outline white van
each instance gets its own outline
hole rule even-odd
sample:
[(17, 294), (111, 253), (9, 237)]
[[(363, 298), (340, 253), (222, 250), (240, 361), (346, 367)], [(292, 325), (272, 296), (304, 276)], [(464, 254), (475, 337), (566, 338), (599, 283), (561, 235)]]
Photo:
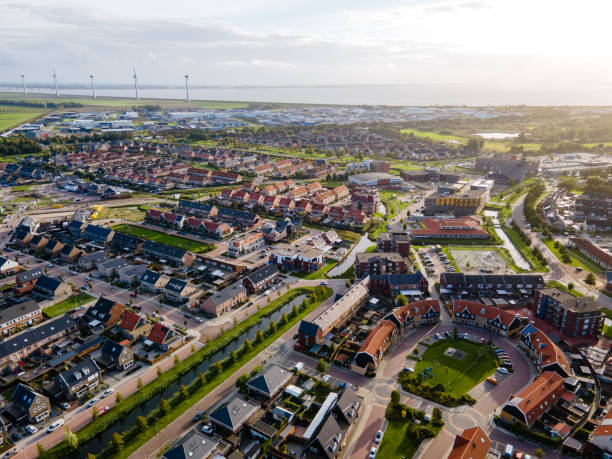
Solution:
[(59, 419), (48, 426), (47, 432), (50, 433), (52, 432), (63, 425), (64, 425), (64, 421), (63, 419)]

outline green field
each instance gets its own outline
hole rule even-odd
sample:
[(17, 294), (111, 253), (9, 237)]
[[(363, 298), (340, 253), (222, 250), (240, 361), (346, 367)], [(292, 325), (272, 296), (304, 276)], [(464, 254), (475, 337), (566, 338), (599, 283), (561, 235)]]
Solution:
[(42, 310), (47, 317), (52, 318), (62, 315), (71, 310), (88, 303), (94, 300), (95, 298), (86, 293), (81, 293), (74, 296), (66, 299)]
[(44, 114), (48, 110), (41, 108), (22, 107), (7, 105), (0, 105), (0, 132), (10, 129), (26, 122), (31, 119), (38, 117)]
[[(386, 430), (382, 441), (378, 450), (377, 457), (382, 458), (388, 458), (407, 459), (412, 457), (418, 449), (421, 442), (407, 433), (410, 423), (396, 420), (390, 420)], [(435, 427), (429, 423), (424, 424), (438, 434), (440, 427)]]
[[(433, 344), (422, 354), (421, 359), (416, 365), (415, 374), (421, 373), (427, 368), (432, 368), (433, 378), (425, 379), (427, 383), (434, 385), (442, 383), (448, 392), (457, 397), (464, 395), (477, 384), (485, 379), (495, 371), (497, 364), (493, 350), (487, 345), (482, 345), (462, 340), (445, 340)], [(449, 346), (467, 353), (462, 360), (447, 356), (444, 353)]]
[[(578, 268), (578, 267), (597, 274), (604, 274), (604, 269), (599, 265), (587, 257), (582, 253), (572, 248), (568, 248), (568, 253), (570, 257), (571, 261), (570, 265)], [(561, 263), (561, 255), (558, 249), (554, 247), (554, 241), (549, 239), (542, 239), (542, 241), (551, 251), (557, 258)]]
[(402, 129), (399, 131), (403, 134), (409, 135), (411, 134), (415, 136), (415, 137), (428, 138), (434, 141), (445, 142), (453, 141), (459, 144), (463, 144), (467, 143), (468, 139), (467, 137), (460, 136), (449, 134), (444, 134), (439, 132), (429, 131), (422, 131), (414, 129)]
[(121, 224), (119, 225), (113, 226), (113, 230), (122, 233), (161, 243), (180, 248), (196, 253), (200, 253), (207, 252), (214, 249), (215, 245), (168, 234), (158, 231), (148, 229), (129, 224)]

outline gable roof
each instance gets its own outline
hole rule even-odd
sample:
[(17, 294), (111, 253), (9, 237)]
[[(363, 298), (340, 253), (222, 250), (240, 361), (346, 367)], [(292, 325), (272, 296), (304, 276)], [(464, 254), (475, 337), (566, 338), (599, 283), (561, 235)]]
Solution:
[(240, 281), (237, 281), (225, 288), (216, 292), (213, 295), (206, 299), (206, 301), (211, 301), (216, 307), (235, 297), (246, 293), (246, 290)]
[(65, 315), (45, 322), (40, 326), (28, 329), (7, 339), (6, 341), (0, 342), (0, 358), (4, 358), (29, 346), (35, 345), (44, 339), (63, 331), (77, 327), (75, 321), (67, 314)]
[(520, 322), (520, 316), (499, 308), (468, 300), (454, 299), (453, 302), (453, 309), (454, 313), (461, 313), (465, 311), (472, 315), (482, 317), (488, 320), (494, 321), (496, 320), (507, 327), (511, 325), (513, 321), (518, 319)]
[(150, 284), (154, 284), (159, 280), (162, 275), (162, 274), (152, 270), (146, 270), (142, 275), (140, 279), (141, 282), (144, 282)]
[(102, 297), (100, 297), (93, 306), (92, 306), (86, 310), (85, 317), (91, 320), (98, 320), (101, 322), (106, 323), (110, 318), (112, 309), (115, 304), (119, 304), (112, 300)]
[(263, 282), (277, 275), (279, 271), (276, 264), (269, 264), (264, 266), (253, 272), (246, 277), (253, 285), (257, 285), (258, 283)]
[(40, 312), (40, 308), (36, 302), (32, 300), (28, 300), (0, 310), (0, 324), (6, 323), (23, 316), (29, 314), (36, 312)]
[(563, 390), (564, 378), (552, 371), (544, 371), (541, 375), (536, 378), (532, 383), (515, 396), (511, 396), (510, 400), (504, 405), (505, 407), (510, 405), (518, 408), (525, 416), (525, 422), (529, 425), (539, 417), (543, 412), (548, 411), (551, 407), (559, 398), (559, 391)]
[(291, 378), (292, 374), (278, 365), (271, 365), (266, 367), (260, 375), (253, 378), (247, 383), (247, 387), (253, 389), (270, 397), (277, 393)]
[(101, 349), (101, 353), (110, 357), (114, 360), (117, 360), (121, 354), (124, 348), (124, 346), (120, 344), (113, 341), (107, 339), (104, 343)]
[(59, 378), (63, 380), (67, 385), (71, 386), (75, 383), (85, 380), (99, 372), (100, 370), (92, 357), (89, 356), (80, 363), (73, 366), (67, 370), (62, 371), (59, 375)]
[(491, 445), (491, 441), (480, 427), (476, 426), (465, 430), (456, 436), (452, 449), (447, 459), (485, 459)]
[(158, 322), (154, 324), (147, 338), (152, 341), (158, 344), (163, 345), (165, 341), (169, 339), (175, 335), (174, 331), (170, 328)]
[(530, 322), (520, 333), (521, 341), (531, 344), (535, 350), (535, 352), (541, 356), (540, 361), (540, 365), (543, 370), (547, 367), (553, 368), (556, 364), (567, 376), (571, 374), (569, 362), (565, 355), (551, 339), (547, 335), (537, 328)]
[(18, 383), (13, 392), (12, 397), (12, 403), (20, 406), (25, 409), (29, 409), (32, 404), (37, 397), (41, 397), (42, 395), (38, 393), (28, 386), (22, 383)]
[(250, 402), (237, 397), (224, 406), (219, 408), (209, 415), (209, 420), (210, 420), (232, 431), (239, 429), (246, 420), (258, 409), (258, 405), (253, 404)]
[(183, 280), (174, 278), (170, 278), (169, 282), (165, 286), (167, 292), (168, 290), (173, 292), (180, 293), (187, 287), (188, 283), (188, 282)]
[(43, 275), (38, 278), (35, 287), (37, 290), (42, 289), (47, 290), (53, 292), (59, 288), (63, 281), (59, 279), (45, 275)]
[(21, 272), (16, 275), (16, 281), (23, 284), (35, 280), (44, 275), (44, 271), (42, 267), (37, 267), (29, 270)]
[(209, 437), (203, 435), (196, 430), (192, 429), (182, 438), (163, 454), (162, 459), (207, 459), (219, 444), (218, 442)]
[(136, 313), (130, 311), (126, 311), (120, 324), (121, 328), (132, 331), (139, 327), (148, 323), (147, 319), (143, 317)]
[(396, 333), (397, 329), (396, 325), (392, 322), (388, 320), (383, 320), (370, 332), (360, 348), (357, 354), (365, 353), (372, 357), (372, 358), (377, 365), (381, 357), (386, 346), (392, 338), (393, 334)]

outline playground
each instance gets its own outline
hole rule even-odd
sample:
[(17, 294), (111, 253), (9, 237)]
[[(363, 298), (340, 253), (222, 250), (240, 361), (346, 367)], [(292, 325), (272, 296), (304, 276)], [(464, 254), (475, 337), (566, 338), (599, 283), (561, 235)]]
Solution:
[(497, 365), (496, 355), (488, 344), (478, 344), (464, 340), (453, 341), (449, 339), (434, 343), (428, 347), (415, 367), (415, 374), (422, 374), (426, 382), (433, 385), (443, 384), (448, 392), (456, 396), (460, 396), (466, 393), (479, 383), (495, 372)]

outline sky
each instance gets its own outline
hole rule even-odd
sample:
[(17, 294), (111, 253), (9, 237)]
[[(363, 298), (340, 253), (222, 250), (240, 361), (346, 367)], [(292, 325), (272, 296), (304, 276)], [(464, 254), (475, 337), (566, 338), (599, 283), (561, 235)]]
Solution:
[(136, 66), (140, 85), (183, 84), (183, 75), (189, 73), (192, 85), (290, 86), (300, 85), (469, 84), (503, 88), (551, 89), (606, 86), (612, 83), (612, 58), (609, 35), (612, 2), (581, 0), (416, 0), (404, 1), (382, 0), (245, 0), (213, 1), (53, 0), (32, 0), (21, 2), (0, 0), (0, 82), (19, 84), (22, 72), (29, 82), (50, 82), (53, 67), (61, 83), (87, 83), (91, 72), (99, 84), (131, 84), (132, 65)]

